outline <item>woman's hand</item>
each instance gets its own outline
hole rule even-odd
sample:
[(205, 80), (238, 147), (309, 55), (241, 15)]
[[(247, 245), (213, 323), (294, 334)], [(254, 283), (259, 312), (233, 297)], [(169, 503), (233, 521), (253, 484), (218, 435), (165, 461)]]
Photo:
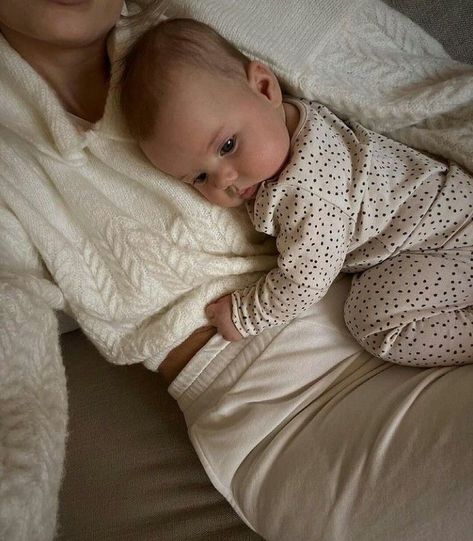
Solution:
[(229, 341), (237, 341), (242, 339), (242, 336), (236, 328), (232, 320), (231, 314), (232, 312), (232, 304), (230, 295), (223, 296), (216, 301), (208, 305), (206, 309), (206, 314), (211, 324), (217, 328), (217, 332), (225, 339)]

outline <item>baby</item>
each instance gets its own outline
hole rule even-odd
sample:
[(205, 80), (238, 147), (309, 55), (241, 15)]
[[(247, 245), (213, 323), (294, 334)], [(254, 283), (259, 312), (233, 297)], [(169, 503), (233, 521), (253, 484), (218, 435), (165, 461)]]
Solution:
[(275, 74), (263, 63), (249, 60), (209, 27), (191, 20), (179, 19), (164, 21), (141, 36), (125, 60), (121, 98), (123, 113), (143, 152), (158, 169), (190, 185), (212, 203), (228, 208), (245, 204), (256, 230), (277, 237), (278, 265), (254, 285), (221, 298), (207, 307), (207, 315), (223, 337), (231, 341), (259, 333), (268, 327), (286, 323), (323, 296), (340, 271), (356, 273), (345, 307), (345, 322), (356, 339), (375, 356), (398, 363), (421, 366), (460, 364), (473, 361), (473, 306), (472, 246), (473, 178), (455, 164), (441, 162), (356, 124), (343, 122), (323, 105), (283, 95)]

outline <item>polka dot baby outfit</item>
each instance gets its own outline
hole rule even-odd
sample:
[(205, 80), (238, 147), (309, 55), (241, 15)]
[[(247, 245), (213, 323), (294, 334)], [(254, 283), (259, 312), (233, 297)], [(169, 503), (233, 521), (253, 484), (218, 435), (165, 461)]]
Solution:
[(365, 349), (386, 360), (416, 366), (430, 366), (473, 362), (473, 254), (473, 178), (455, 164), (446, 164), (366, 129), (355, 123), (345, 123), (323, 106), (317, 103), (287, 98), (300, 111), (300, 120), (291, 142), (291, 157), (277, 180), (262, 182), (255, 199), (247, 207), (256, 230), (276, 237), (279, 254), (278, 265), (254, 285), (232, 293), (232, 320), (242, 336), (257, 334), (267, 327), (285, 323), (321, 298), (340, 271), (356, 273), (345, 307), (345, 317), (348, 328)]

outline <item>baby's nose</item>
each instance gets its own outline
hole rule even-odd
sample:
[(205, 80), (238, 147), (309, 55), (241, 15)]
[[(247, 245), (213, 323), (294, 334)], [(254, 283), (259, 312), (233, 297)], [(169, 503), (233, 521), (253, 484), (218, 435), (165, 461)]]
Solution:
[(227, 165), (219, 169), (215, 177), (215, 183), (218, 188), (225, 189), (235, 183), (236, 179), (238, 178), (238, 174), (234, 167)]

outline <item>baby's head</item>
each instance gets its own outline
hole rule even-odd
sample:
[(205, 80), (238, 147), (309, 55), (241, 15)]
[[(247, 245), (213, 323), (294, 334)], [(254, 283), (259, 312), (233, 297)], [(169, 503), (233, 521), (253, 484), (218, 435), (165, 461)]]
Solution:
[(235, 207), (254, 197), (261, 182), (277, 175), (286, 162), (291, 141), (286, 127), (280, 86), (273, 72), (265, 65), (247, 58), (206, 25), (187, 19), (174, 19), (158, 24), (138, 39), (125, 60), (125, 67), (122, 81), (121, 106), (131, 132), (150, 161), (162, 171), (193, 186), (209, 201), (224, 207)]

